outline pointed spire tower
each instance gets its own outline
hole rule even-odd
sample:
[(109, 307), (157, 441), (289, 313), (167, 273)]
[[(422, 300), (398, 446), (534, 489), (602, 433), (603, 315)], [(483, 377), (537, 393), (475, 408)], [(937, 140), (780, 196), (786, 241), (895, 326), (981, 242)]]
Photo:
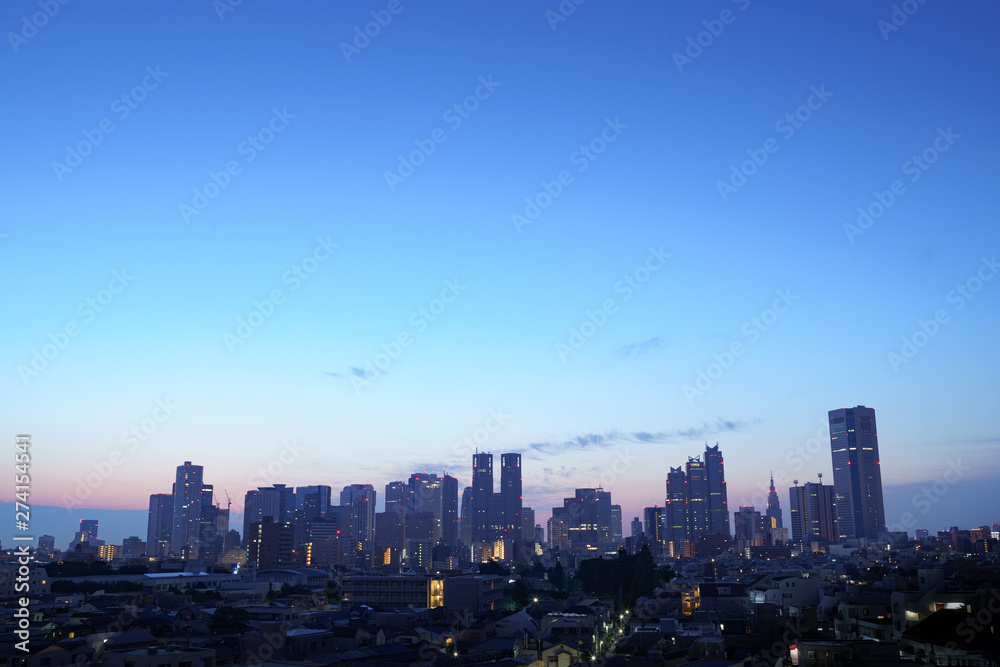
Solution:
[(773, 474), (773, 470), (771, 470), (770, 477), (770, 484), (767, 505), (766, 515), (768, 519), (767, 523), (769, 528), (782, 528), (782, 512), (780, 507), (778, 495), (775, 488)]

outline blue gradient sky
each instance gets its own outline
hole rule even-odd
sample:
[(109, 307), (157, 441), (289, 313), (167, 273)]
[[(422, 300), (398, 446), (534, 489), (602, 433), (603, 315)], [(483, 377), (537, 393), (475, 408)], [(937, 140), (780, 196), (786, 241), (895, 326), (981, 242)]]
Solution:
[[(999, 47), (990, 31), (1000, 11), (991, 3), (927, 3), (886, 39), (877, 22), (891, 20), (892, 3), (632, 3), (585, 3), (553, 29), (545, 13), (558, 3), (409, 3), (349, 62), (340, 47), (389, 2), (237, 6), (221, 18), (208, 0), (180, 5), (69, 4), (0, 56), (6, 91), (0, 257), (3, 313), (0, 432), (33, 435), (32, 502), (58, 507), (116, 449), (123, 453), (109, 478), (61, 513), (75, 521), (90, 509), (143, 509), (151, 492), (169, 492), (175, 466), (191, 459), (241, 507), (243, 491), (260, 483), (377, 485), (423, 470), (447, 470), (468, 484), (472, 457), (462, 442), (500, 408), (509, 418), (482, 443), (488, 452), (524, 451), (525, 503), (537, 509), (539, 521), (575, 487), (606, 481), (627, 522), (645, 505), (662, 504), (666, 471), (718, 439), (726, 456), (731, 508), (752, 501), (772, 469), (803, 481), (830, 471), (829, 442), (807, 461), (794, 452), (819, 432), (829, 409), (862, 404), (877, 408), (888, 522), (910, 510), (929, 529), (1000, 521), (1000, 502), (973, 504), (969, 489), (992, 489), (1000, 470), (996, 377), (1000, 280), (987, 281), (961, 309), (947, 296), (1000, 250), (995, 215)], [(517, 230), (511, 218), (564, 169), (573, 179), (532, 224)], [(925, 513), (911, 498), (959, 459), (967, 467), (962, 490), (948, 489)], [(948, 319), (908, 362), (894, 368), (887, 356), (940, 308)], [(387, 371), (357, 392), (357, 371), (404, 331), (413, 338)], [(285, 299), (249, 338), (230, 351), (225, 337), (276, 289)], [(717, 185), (771, 137), (778, 150), (723, 201)], [(439, 127), (446, 140), (392, 190), (384, 176)], [(609, 298), (616, 309), (578, 351), (562, 359), (556, 348)], [(180, 208), (232, 160), (240, 170), (200, 213), (185, 220)], [(703, 393), (688, 400), (683, 390), (736, 340), (745, 350)], [(906, 189), (862, 235), (844, 231), (896, 178)], [(52, 167), (105, 118), (114, 129), (68, 174)], [(672, 255), (630, 298), (615, 286), (647, 261), (650, 246)], [(959, 137), (913, 182), (904, 165), (948, 129)], [(132, 452), (121, 435), (153, 415), (159, 398), (178, 406)], [(791, 136), (775, 123), (808, 101), (813, 87), (833, 93)], [(35, 376), (21, 369), (72, 321), (80, 330)], [(316, 250), (318, 237), (339, 245), (298, 288), (285, 276)], [(252, 160), (240, 146), (272, 121), (276, 108), (294, 116)], [(578, 149), (600, 135), (609, 118), (626, 127), (582, 172)], [(480, 77), (499, 84), (458, 127), (444, 114), (478, 89)], [(731, 20), (682, 71), (674, 61), (726, 9)], [(754, 340), (746, 334), (780, 291), (791, 290), (793, 305)], [(0, 9), (4, 33), (20, 33), (39, 5), (18, 0)], [(86, 306), (122, 268), (135, 278), (90, 320)], [(149, 67), (167, 74), (124, 119), (120, 97), (142, 83)], [(465, 288), (425, 329), (418, 322), (450, 279)], [(145, 526), (107, 520), (102, 536), (144, 535)], [(291, 438), (302, 453), (258, 479)]]

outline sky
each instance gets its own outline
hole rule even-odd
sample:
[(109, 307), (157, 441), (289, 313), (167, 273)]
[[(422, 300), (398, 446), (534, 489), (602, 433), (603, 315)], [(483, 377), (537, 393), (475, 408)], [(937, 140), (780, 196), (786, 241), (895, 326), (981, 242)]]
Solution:
[[(730, 507), (761, 503), (772, 469), (786, 510), (790, 480), (832, 479), (826, 418), (828, 410), (862, 404), (876, 409), (888, 524), (935, 529), (1000, 522), (1000, 412), (996, 411), (1000, 290), (996, 212), (999, 45), (990, 31), (1000, 15), (994, 3), (772, 3), (422, 2), (282, 3), (54, 3), (16, 1), (0, 8), (0, 68), (6, 89), (0, 213), (0, 304), (8, 322), (0, 334), (0, 433), (31, 435), (30, 503), (37, 508), (30, 532), (54, 534), (64, 548), (78, 519), (101, 516), (101, 537), (114, 542), (146, 531), (142, 511), (151, 493), (169, 493), (176, 466), (192, 460), (238, 516), (246, 490), (255, 486), (372, 483), (378, 489), (415, 471), (446, 472), (469, 484), (473, 450), (523, 453), (524, 501), (540, 522), (576, 488), (602, 485), (623, 508), (624, 530), (643, 507), (663, 503), (666, 472), (718, 441), (725, 456)], [(4, 547), (16, 532), (13, 517), (0, 531)], [(15, 500), (10, 480), (0, 499)]]

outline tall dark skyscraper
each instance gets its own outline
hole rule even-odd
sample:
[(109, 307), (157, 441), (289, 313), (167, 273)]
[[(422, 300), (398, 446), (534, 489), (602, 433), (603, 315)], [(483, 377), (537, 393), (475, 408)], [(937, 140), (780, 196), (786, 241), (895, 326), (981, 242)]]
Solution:
[(789, 489), (790, 507), (791, 539), (799, 541), (811, 534), (836, 543), (839, 539), (837, 528), (836, 508), (834, 488), (829, 485), (823, 485), (821, 475), (819, 483), (806, 483), (803, 487), (795, 486)]
[(689, 457), (684, 467), (671, 467), (667, 477), (665, 505), (663, 511), (664, 524), (663, 537), (666, 549), (676, 554), (681, 553), (683, 539), (695, 540), (703, 535), (716, 535), (731, 536), (728, 497), (725, 478), (723, 456), (719, 445), (711, 446), (706, 445), (704, 460), (699, 457)]
[(517, 453), (501, 454), (501, 469), (500, 492), (502, 497), (503, 509), (502, 523), (503, 527), (503, 538), (519, 541), (523, 531), (522, 518), (522, 510), (523, 506), (522, 489), (521, 455)]
[(255, 490), (247, 490), (244, 500), (244, 542), (250, 539), (250, 524), (263, 522), (267, 518), (276, 523), (290, 522), (293, 518), (296, 499), (293, 489), (283, 484), (275, 484), (270, 487), (259, 487)]
[(687, 499), (686, 476), (682, 467), (670, 467), (666, 483), (666, 499), (664, 509), (664, 539), (667, 544), (673, 546), (667, 546), (668, 553), (681, 554), (682, 542), (687, 536), (689, 520)]
[(859, 405), (853, 408), (845, 408), (829, 411), (829, 420), (838, 532), (840, 540), (876, 539), (880, 533), (886, 531), (877, 433), (874, 409)]
[(728, 506), (728, 498), (725, 479), (723, 456), (718, 443), (714, 447), (709, 447), (706, 442), (705, 458), (705, 468), (707, 473), (708, 493), (708, 508), (709, 516), (707, 533), (714, 534), (730, 535), (730, 520)]
[(475, 453), (473, 457), (473, 475), (472, 484), (473, 522), (471, 532), (472, 541), (492, 542), (493, 536), (490, 532), (490, 509), (493, 493), (493, 454), (481, 453)]
[(395, 481), (385, 484), (385, 511), (390, 512), (395, 512), (399, 514), (404, 514), (407, 502), (407, 490), (406, 483), (402, 481)]
[(688, 537), (692, 539), (709, 532), (709, 505), (708, 498), (709, 494), (707, 468), (704, 462), (700, 461), (699, 457), (689, 457), (685, 466), (687, 490), (687, 500), (689, 511)]
[(407, 484), (407, 499), (406, 510), (407, 514), (414, 513), (427, 513), (433, 515), (433, 529), (431, 537), (432, 543), (436, 543), (441, 539), (443, 519), (442, 486), (442, 481), (435, 473), (412, 473)]
[(458, 543), (459, 539), (458, 530), (458, 481), (455, 477), (445, 474), (442, 479), (442, 528), (441, 541), (446, 545), (450, 546)]
[(475, 511), (472, 487), (465, 487), (462, 494), (461, 505), (460, 530), (459, 536), (462, 544), (467, 547), (473, 543), (473, 527), (475, 523)]
[(194, 559), (198, 558), (200, 548), (203, 483), (203, 467), (186, 460), (183, 465), (177, 467), (174, 487), (173, 514), (171, 534), (171, 551), (173, 555)]
[(151, 494), (149, 502), (149, 511), (147, 529), (147, 554), (152, 557), (159, 558), (168, 556), (170, 547), (170, 538), (173, 516), (173, 494)]
[(771, 470), (770, 485), (768, 497), (766, 513), (768, 528), (779, 528), (783, 527), (782, 518), (782, 511), (780, 507), (779, 499), (774, 485), (773, 472)]
[(93, 546), (98, 540), (98, 528), (99, 520), (95, 519), (80, 519), (80, 527), (81, 541), (90, 543)]
[(353, 549), (358, 549), (362, 552), (369, 553), (373, 552), (374, 542), (376, 492), (371, 484), (353, 484), (344, 487), (341, 493), (341, 506), (345, 507), (349, 522), (347, 533), (354, 542)]

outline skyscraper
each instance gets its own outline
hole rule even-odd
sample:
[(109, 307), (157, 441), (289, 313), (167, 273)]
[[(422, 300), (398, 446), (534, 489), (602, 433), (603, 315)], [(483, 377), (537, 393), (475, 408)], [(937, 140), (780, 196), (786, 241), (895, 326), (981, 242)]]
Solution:
[(659, 555), (663, 552), (664, 536), (663, 538), (664, 520), (664, 508), (654, 506), (643, 508), (644, 526), (644, 534), (649, 545), (650, 551), (654, 557)]
[(199, 558), (200, 545), (203, 481), (203, 467), (186, 460), (183, 465), (177, 467), (173, 495), (173, 515), (171, 533), (171, 554), (178, 556), (193, 559)]
[(283, 484), (275, 484), (270, 487), (259, 487), (255, 490), (247, 490), (244, 500), (244, 541), (250, 540), (250, 524), (263, 522), (268, 517), (275, 523), (281, 523), (290, 522), (294, 516), (295, 496), (293, 489)]
[(493, 494), (493, 459), (492, 454), (482, 453), (474, 453), (473, 461), (472, 498), (473, 508), (473, 522), (471, 532), (471, 538), (473, 542), (491, 542), (493, 538), (489, 531), (490, 521), (490, 506)]
[(859, 405), (853, 408), (845, 408), (829, 411), (829, 421), (839, 540), (876, 539), (880, 533), (886, 531), (877, 433), (874, 409)]
[(170, 548), (170, 539), (173, 517), (173, 494), (150, 494), (147, 530), (147, 552), (151, 557), (159, 558), (168, 556)]
[(667, 544), (666, 551), (671, 554), (680, 553), (683, 541), (688, 535), (689, 513), (687, 499), (686, 476), (682, 467), (670, 467), (666, 483), (666, 497), (664, 509), (664, 540)]
[(730, 536), (730, 524), (727, 492), (724, 471), (724, 462), (718, 441), (715, 446), (711, 447), (706, 444), (705, 457), (705, 466), (707, 477), (708, 505), (709, 519), (706, 533)]
[(441, 489), (442, 499), (442, 525), (441, 540), (444, 544), (449, 546), (457, 544), (459, 540), (458, 529), (458, 479), (444, 473)]
[(402, 481), (393, 481), (385, 484), (385, 511), (390, 512), (395, 512), (399, 514), (404, 514), (406, 509), (407, 487), (406, 483)]
[(805, 539), (808, 535), (814, 535), (835, 543), (840, 539), (837, 527), (837, 514), (834, 487), (822, 484), (822, 474), (818, 483), (808, 482), (802, 487), (795, 486), (789, 489), (790, 501), (791, 538), (797, 541)]
[(90, 543), (94, 547), (98, 540), (98, 528), (99, 520), (95, 519), (80, 519), (80, 525), (81, 541)]
[(683, 540), (695, 540), (704, 535), (721, 535), (727, 537), (731, 535), (723, 456), (719, 445), (708, 446), (707, 442), (703, 462), (700, 457), (689, 457), (684, 467), (670, 467), (666, 484), (666, 497), (663, 512), (664, 527), (663, 532), (664, 546), (667, 552), (676, 554), (683, 553)]
[(502, 521), (503, 527), (503, 539), (520, 540), (523, 531), (522, 520), (522, 510), (523, 506), (522, 487), (521, 454), (517, 453), (501, 454), (501, 469), (500, 492), (502, 497), (503, 511)]
[(353, 484), (344, 487), (341, 496), (341, 506), (348, 508), (349, 521), (348, 534), (355, 543), (354, 548), (364, 552), (372, 552), (374, 540), (375, 518), (376, 492), (371, 484)]
[(460, 539), (462, 544), (467, 547), (473, 543), (473, 539), (475, 519), (475, 511), (472, 487), (464, 487), (462, 495), (461, 506), (460, 529)]
[(767, 520), (767, 529), (783, 527), (782, 522), (782, 511), (780, 507), (778, 495), (774, 486), (773, 471), (771, 471), (769, 494), (768, 495), (766, 514)]
[(433, 526), (432, 543), (436, 543), (441, 539), (443, 518), (442, 487), (442, 481), (435, 473), (413, 473), (409, 478), (406, 491), (406, 513), (427, 513), (433, 516)]

